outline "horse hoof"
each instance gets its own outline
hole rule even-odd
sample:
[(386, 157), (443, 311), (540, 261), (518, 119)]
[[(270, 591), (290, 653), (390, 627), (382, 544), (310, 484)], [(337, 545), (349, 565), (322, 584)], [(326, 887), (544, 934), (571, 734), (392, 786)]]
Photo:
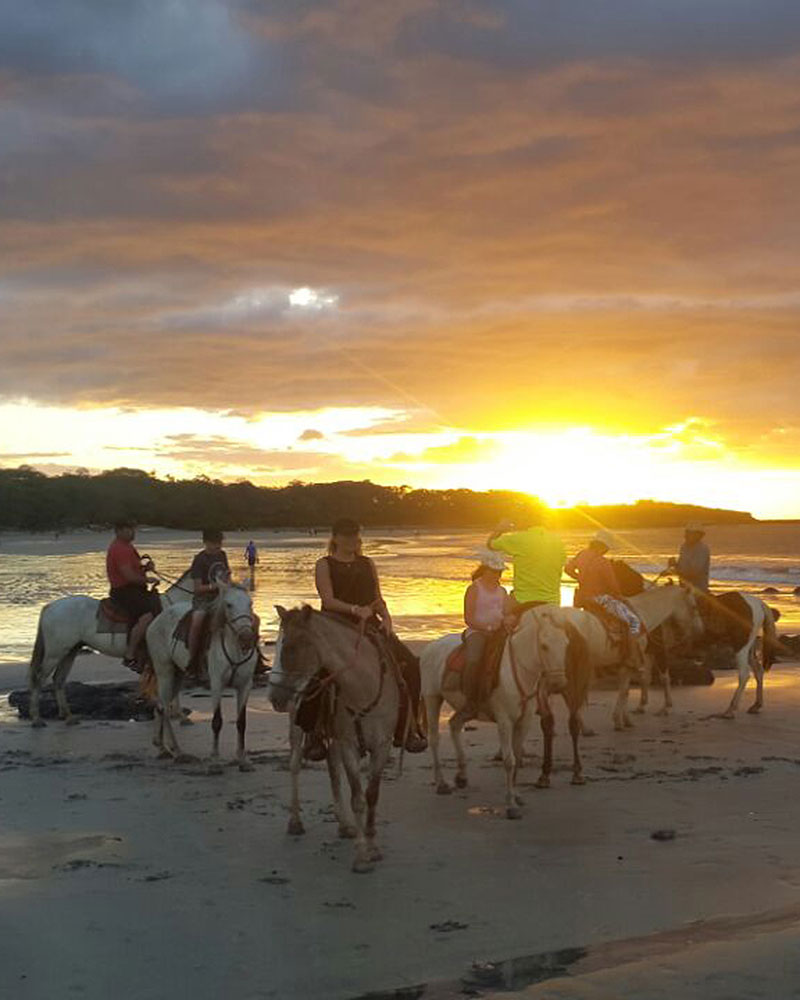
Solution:
[(571, 781), (571, 785), (585, 785), (586, 781), (585, 777), (581, 774), (574, 774)]
[(171, 759), (172, 755), (167, 749), (162, 747), (159, 751), (158, 756), (157, 754), (157, 759), (162, 760), (167, 759)]
[(370, 862), (379, 862), (383, 860), (383, 855), (379, 848), (375, 847), (369, 849), (369, 856)]
[(437, 784), (436, 789), (436, 795), (449, 795), (452, 793), (452, 789), (450, 785), (446, 782), (442, 781)]
[(547, 789), (551, 787), (550, 778), (545, 776), (540, 776), (535, 783), (535, 787), (541, 789)]
[(39, 718), (32, 720), (31, 725), (32, 728), (46, 728), (46, 723), (42, 718)]
[(468, 782), (466, 775), (457, 775), (454, 779), (454, 783), (457, 788), (462, 789), (467, 788)]
[(195, 723), (190, 717), (182, 714), (179, 721), (179, 725), (184, 727), (189, 726), (193, 726)]
[(364, 874), (374, 872), (374, 862), (367, 860), (357, 859), (352, 866), (352, 871), (355, 873)]
[(289, 821), (287, 831), (290, 836), (297, 836), (304, 835), (306, 831), (302, 822), (299, 818), (291, 818)]
[(748, 714), (758, 714), (761, 710), (761, 706), (754, 703), (747, 711)]
[(518, 820), (522, 818), (522, 811), (519, 807), (515, 806), (511, 806), (506, 808), (506, 818), (510, 820)]
[(719, 718), (728, 720), (732, 720), (736, 717), (732, 710), (727, 710), (719, 715)]
[(357, 831), (355, 827), (345, 825), (339, 827), (339, 837), (342, 839), (355, 839), (357, 836)]
[(256, 769), (254, 765), (249, 759), (245, 759), (238, 762), (238, 767), (239, 771), (245, 773), (252, 772)]
[(212, 761), (207, 765), (206, 772), (207, 775), (212, 776), (220, 775), (224, 773), (224, 769), (221, 763), (217, 761)]

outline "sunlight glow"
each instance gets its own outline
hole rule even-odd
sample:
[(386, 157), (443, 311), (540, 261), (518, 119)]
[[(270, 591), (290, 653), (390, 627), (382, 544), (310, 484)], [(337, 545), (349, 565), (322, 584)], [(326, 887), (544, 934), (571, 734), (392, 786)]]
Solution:
[(289, 295), (289, 302), (292, 307), (319, 310), (326, 308), (333, 308), (338, 302), (338, 297), (324, 294), (308, 287), (300, 287), (291, 291)]

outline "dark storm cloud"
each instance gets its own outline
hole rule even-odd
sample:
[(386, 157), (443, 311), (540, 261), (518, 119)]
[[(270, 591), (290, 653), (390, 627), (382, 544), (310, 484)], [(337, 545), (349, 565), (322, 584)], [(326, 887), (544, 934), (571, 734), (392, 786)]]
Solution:
[[(657, 421), (699, 412), (749, 426), (767, 425), (772, 405), (798, 413), (790, 371), (796, 355), (798, 218), (800, 7), (778, 2), (616, 0), (569, 3), (409, 0), (391, 5), (353, 2), (157, 2), (52, 4), (19, 0), (0, 13), (0, 196), (5, 228), (0, 253), (0, 394), (48, 401), (197, 406), (242, 412), (340, 405), (380, 405), (414, 412), (414, 424), (503, 425), (565, 413), (589, 422)], [(290, 289), (307, 286), (338, 301), (316, 309), (289, 308)], [(599, 377), (615, 400), (610, 408), (595, 385)]]

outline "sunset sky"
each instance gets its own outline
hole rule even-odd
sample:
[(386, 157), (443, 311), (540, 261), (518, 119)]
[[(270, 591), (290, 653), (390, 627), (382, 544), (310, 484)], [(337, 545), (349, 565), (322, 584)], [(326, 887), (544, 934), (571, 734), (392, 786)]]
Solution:
[(777, 0), (392, 0), (130, 0), (126, 2), (5, 0), (0, 18), (0, 466), (31, 464), (47, 472), (131, 466), (180, 477), (200, 474), (270, 484), (350, 478), (416, 486), (522, 489), (555, 504), (656, 498), (746, 509), (766, 518), (800, 515), (800, 4)]

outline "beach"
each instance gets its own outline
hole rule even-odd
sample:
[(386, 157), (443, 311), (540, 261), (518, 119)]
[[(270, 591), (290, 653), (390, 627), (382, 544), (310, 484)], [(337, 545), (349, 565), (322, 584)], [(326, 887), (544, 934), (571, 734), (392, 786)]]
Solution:
[[(730, 722), (707, 717), (726, 705), (735, 678), (724, 671), (709, 688), (677, 688), (672, 717), (638, 716), (632, 732), (613, 733), (610, 718), (612, 691), (593, 691), (585, 717), (599, 735), (583, 741), (587, 786), (569, 786), (569, 747), (563, 706), (557, 706), (556, 769), (551, 790), (533, 789), (541, 738), (533, 732), (522, 782), (525, 815), (516, 823), (503, 818), (503, 769), (491, 760), (497, 742), (493, 725), (477, 724), (467, 732), (471, 787), (443, 798), (433, 793), (429, 754), (404, 756), (402, 777), (394, 760), (382, 792), (378, 838), (386, 858), (370, 876), (351, 873), (352, 843), (337, 839), (324, 763), (307, 765), (301, 779), (306, 836), (286, 836), (288, 790), (286, 717), (273, 712), (261, 687), (251, 697), (247, 740), (257, 769), (249, 775), (229, 766), (220, 777), (205, 774), (211, 739), (207, 691), (184, 694), (196, 725), (178, 730), (184, 748), (201, 759), (180, 765), (155, 759), (150, 723), (86, 721), (72, 728), (55, 721), (37, 731), (6, 709), (0, 731), (3, 819), (0, 865), (4, 981), (21, 1000), (58, 996), (160, 998), (178, 992), (191, 996), (253, 998), (456, 997), (466, 976), (483, 997), (513, 987), (532, 997), (791, 997), (800, 917), (800, 866), (797, 861), (800, 676), (797, 664), (781, 663), (767, 675), (765, 712)], [(127, 680), (130, 675), (102, 656), (78, 658), (74, 680)], [(223, 756), (233, 756), (233, 704), (224, 699)], [(4, 665), (4, 685), (23, 684), (24, 663)], [(452, 774), (454, 756), (444, 732), (445, 765)], [(424, 984), (425, 992), (382, 993)], [(674, 831), (674, 839), (653, 840), (659, 830)]]

